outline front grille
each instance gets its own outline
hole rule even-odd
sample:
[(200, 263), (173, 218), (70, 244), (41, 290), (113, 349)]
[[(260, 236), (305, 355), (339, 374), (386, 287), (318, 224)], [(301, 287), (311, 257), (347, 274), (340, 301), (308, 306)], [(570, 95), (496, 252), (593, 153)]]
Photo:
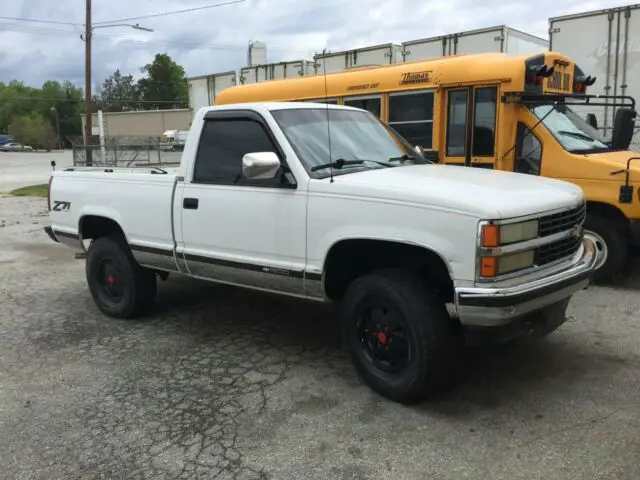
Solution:
[(582, 236), (572, 236), (549, 244), (543, 245), (537, 248), (535, 254), (536, 257), (535, 262), (539, 267), (562, 259), (571, 256), (577, 252), (582, 242)]
[(582, 205), (574, 209), (558, 213), (545, 216), (540, 218), (540, 237), (544, 237), (572, 229), (575, 225), (580, 225), (584, 222), (586, 214), (586, 205), (582, 203)]

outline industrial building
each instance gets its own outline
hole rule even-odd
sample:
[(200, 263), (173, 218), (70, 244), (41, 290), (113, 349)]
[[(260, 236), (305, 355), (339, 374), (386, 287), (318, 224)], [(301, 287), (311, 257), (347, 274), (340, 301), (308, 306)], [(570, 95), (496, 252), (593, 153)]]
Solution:
[[(123, 112), (108, 112), (103, 114), (104, 130), (105, 137), (160, 137), (165, 130), (189, 130), (191, 119), (191, 113), (189, 109), (172, 109), (170, 110), (127, 111)], [(93, 135), (97, 136), (100, 134), (99, 127), (99, 115), (95, 112), (92, 117), (92, 125)], [(85, 132), (86, 115), (81, 115), (82, 127), (82, 131)]]

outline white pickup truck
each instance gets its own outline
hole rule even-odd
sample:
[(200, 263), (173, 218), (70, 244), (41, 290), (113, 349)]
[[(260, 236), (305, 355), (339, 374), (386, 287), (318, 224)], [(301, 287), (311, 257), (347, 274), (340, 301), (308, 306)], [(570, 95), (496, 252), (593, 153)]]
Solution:
[(86, 252), (86, 278), (96, 306), (108, 315), (127, 319), (147, 312), (155, 300), (157, 278), (172, 273), (339, 305), (344, 339), (357, 371), (371, 388), (388, 398), (405, 402), (423, 399), (450, 381), (462, 341), (471, 344), (504, 342), (531, 332), (549, 333), (564, 322), (570, 296), (587, 286), (595, 267), (603, 260), (592, 239), (582, 233), (585, 205), (581, 189), (569, 183), (513, 173), (432, 164), (369, 112), (348, 107), (303, 103), (260, 103), (201, 108), (196, 114), (178, 170), (149, 169), (73, 168), (53, 172), (49, 190), (50, 225), (44, 228), (52, 240)]

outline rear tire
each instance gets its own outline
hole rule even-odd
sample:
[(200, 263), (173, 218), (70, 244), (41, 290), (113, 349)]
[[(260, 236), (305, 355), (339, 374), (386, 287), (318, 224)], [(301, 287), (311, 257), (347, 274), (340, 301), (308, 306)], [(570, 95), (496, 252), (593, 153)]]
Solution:
[(597, 214), (588, 214), (584, 226), (585, 231), (591, 231), (604, 242), (604, 246), (600, 245), (597, 248), (605, 248), (607, 252), (607, 258), (604, 264), (594, 274), (593, 279), (595, 283), (605, 284), (614, 282), (626, 266), (629, 259), (629, 239), (627, 233), (620, 223), (606, 218)]
[(92, 242), (88, 250), (86, 265), (86, 277), (94, 302), (100, 310), (111, 317), (127, 319), (134, 318), (147, 312), (154, 305), (157, 289), (156, 275), (151, 271), (140, 266), (133, 257), (127, 245), (118, 239), (107, 237), (100, 237)]
[(390, 270), (371, 273), (356, 279), (348, 288), (341, 305), (341, 320), (344, 339), (357, 372), (367, 385), (381, 395), (392, 400), (405, 403), (420, 401), (452, 384), (460, 346), (460, 338), (455, 324), (448, 314), (445, 305), (437, 299), (435, 291), (417, 277), (401, 271)]

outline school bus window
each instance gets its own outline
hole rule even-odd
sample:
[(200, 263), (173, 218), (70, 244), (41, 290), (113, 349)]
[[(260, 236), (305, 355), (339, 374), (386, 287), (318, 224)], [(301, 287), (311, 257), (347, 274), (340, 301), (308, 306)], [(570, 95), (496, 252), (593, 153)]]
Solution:
[(467, 123), (467, 110), (468, 90), (460, 90), (458, 91), (452, 91), (448, 93), (447, 134), (446, 156), (465, 156), (465, 150)]
[(420, 146), (426, 149), (432, 149), (434, 92), (424, 92), (393, 94), (389, 95), (389, 103), (388, 124), (393, 127), (396, 131), (408, 141), (414, 145)]
[(473, 148), (472, 153), (476, 156), (488, 156), (490, 157), (494, 155), (497, 97), (497, 88), (493, 87), (477, 88), (475, 92), (474, 124), (473, 143)]
[(522, 123), (518, 123), (516, 142), (516, 152), (514, 168), (514, 172), (535, 175), (540, 175), (541, 169), (542, 149), (542, 145), (539, 140), (527, 126)]
[(377, 117), (380, 118), (381, 110), (381, 101), (380, 97), (369, 97), (367, 98), (354, 98), (344, 99), (344, 105), (345, 105), (369, 111)]

